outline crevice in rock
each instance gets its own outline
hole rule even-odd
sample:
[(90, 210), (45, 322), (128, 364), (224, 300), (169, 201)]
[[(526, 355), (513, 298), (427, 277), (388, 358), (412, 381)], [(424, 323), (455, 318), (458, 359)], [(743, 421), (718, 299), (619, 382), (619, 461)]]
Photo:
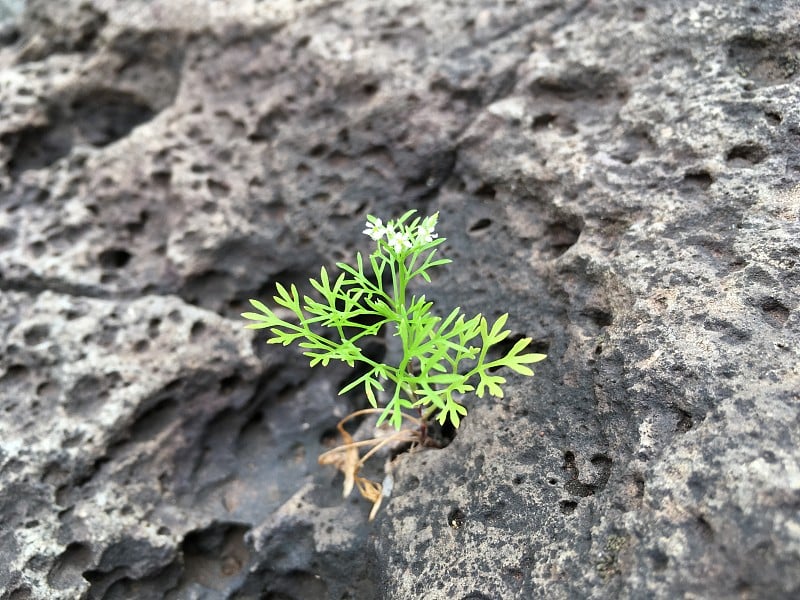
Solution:
[(117, 296), (101, 288), (89, 285), (74, 284), (60, 280), (30, 276), (22, 278), (8, 278), (0, 274), (0, 290), (26, 293), (34, 296), (44, 291), (51, 291), (55, 293), (78, 297), (84, 297), (100, 299), (111, 299)]

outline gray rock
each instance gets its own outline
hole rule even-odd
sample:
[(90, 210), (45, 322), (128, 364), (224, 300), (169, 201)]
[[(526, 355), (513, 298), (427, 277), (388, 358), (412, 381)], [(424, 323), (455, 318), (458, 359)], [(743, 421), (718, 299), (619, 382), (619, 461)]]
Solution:
[[(800, 408), (800, 178), (797, 2), (504, 2), (228, 2), (115, 0), (29, 1), (12, 30), (0, 32), (0, 528), (0, 598), (296, 598), (793, 598), (800, 595)], [(316, 456), (330, 446), (337, 420), (364, 401), (335, 394), (350, 373), (346, 367), (311, 372), (299, 352), (263, 345), (264, 334), (244, 331), (238, 315), (250, 297), (269, 298), (276, 281), (305, 286), (309, 276), (370, 247), (361, 232), (366, 213), (391, 218), (410, 208), (439, 213), (445, 253), (453, 260), (423, 292), (445, 310), (454, 306), (492, 318), (509, 311), (511, 328), (549, 356), (532, 380), (510, 375), (505, 399), (465, 399), (470, 411), (450, 446), (398, 456), (393, 494), (372, 524), (365, 501), (341, 498), (341, 477), (316, 465)]]
[(25, 0), (2, 0), (0, 3), (0, 22), (4, 23), (15, 19), (23, 12), (25, 5)]

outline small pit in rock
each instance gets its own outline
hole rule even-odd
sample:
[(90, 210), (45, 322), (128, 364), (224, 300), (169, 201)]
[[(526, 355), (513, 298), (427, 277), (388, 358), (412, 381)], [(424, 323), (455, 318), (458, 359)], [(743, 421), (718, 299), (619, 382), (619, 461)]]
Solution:
[(466, 520), (466, 516), (463, 511), (459, 508), (453, 508), (448, 514), (447, 518), (447, 522), (450, 527), (454, 529), (460, 529), (465, 524)]
[(681, 191), (688, 192), (696, 190), (706, 190), (713, 184), (713, 178), (706, 170), (699, 170), (697, 171), (689, 171), (685, 173), (681, 185)]
[(488, 218), (482, 218), (475, 221), (469, 228), (467, 233), (475, 235), (480, 235), (485, 234), (492, 224), (492, 220)]
[(82, 138), (91, 145), (101, 148), (126, 136), (137, 126), (153, 118), (155, 113), (145, 102), (128, 93), (112, 90), (105, 90), (91, 92), (75, 99), (71, 105), (72, 118)]
[(98, 255), (98, 260), (102, 268), (111, 270), (120, 269), (126, 266), (132, 257), (131, 253), (124, 249), (118, 248), (111, 248), (103, 251)]
[(767, 156), (767, 152), (765, 148), (759, 144), (751, 142), (735, 145), (726, 154), (726, 160), (731, 166), (739, 168), (745, 168), (750, 167), (763, 161)]
[(578, 506), (577, 502), (570, 500), (563, 500), (559, 502), (559, 508), (562, 514), (569, 515), (573, 513)]
[(576, 221), (557, 221), (550, 224), (547, 228), (546, 233), (546, 237), (549, 248), (548, 249), (552, 257), (559, 257), (569, 250), (578, 240), (582, 229), (582, 224)]

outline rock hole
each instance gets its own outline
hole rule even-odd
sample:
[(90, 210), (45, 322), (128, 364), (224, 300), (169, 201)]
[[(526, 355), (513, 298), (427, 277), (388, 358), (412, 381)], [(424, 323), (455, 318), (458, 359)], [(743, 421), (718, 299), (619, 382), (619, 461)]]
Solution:
[(226, 377), (221, 380), (219, 385), (220, 389), (220, 394), (224, 395), (228, 395), (234, 391), (240, 386), (241, 382), (241, 378), (238, 373), (234, 373)]
[(783, 327), (786, 323), (790, 315), (790, 310), (774, 297), (768, 297), (761, 301), (760, 306), (766, 320), (772, 325), (779, 328)]
[(589, 318), (596, 326), (601, 328), (610, 326), (613, 322), (613, 314), (599, 307), (585, 307), (580, 313), (581, 315)]
[(196, 341), (205, 333), (206, 329), (205, 324), (201, 321), (195, 321), (192, 325), (190, 331), (190, 338), (192, 341)]
[(320, 157), (327, 153), (328, 149), (327, 145), (320, 143), (322, 144), (317, 144), (312, 147), (309, 151), (309, 155), (316, 158)]
[(110, 248), (101, 252), (98, 256), (98, 260), (102, 268), (107, 269), (120, 269), (125, 267), (132, 257), (131, 253), (124, 249), (120, 248)]
[(737, 73), (741, 76), (756, 82), (769, 85), (782, 83), (796, 75), (800, 67), (796, 51), (796, 45), (784, 35), (771, 30), (752, 30), (733, 37), (728, 44), (728, 59)]
[(130, 428), (130, 437), (131, 441), (136, 443), (153, 439), (170, 424), (178, 408), (178, 402), (173, 398), (169, 397), (161, 400), (153, 406), (138, 416)]
[[(443, 425), (434, 419), (427, 424), (426, 438), (434, 445), (432, 447), (441, 449), (447, 447), (454, 439), (457, 433), (456, 429), (448, 419)], [(461, 417), (463, 422), (466, 417)]]
[(227, 183), (213, 179), (208, 178), (206, 182), (208, 188), (212, 195), (216, 198), (222, 198), (227, 196), (230, 192), (231, 188)]
[(268, 142), (277, 137), (280, 126), (288, 120), (288, 115), (282, 108), (274, 108), (269, 111), (260, 117), (253, 132), (248, 137), (249, 140), (255, 142)]
[(448, 514), (447, 518), (447, 522), (450, 527), (454, 529), (458, 529), (462, 527), (465, 523), (466, 517), (463, 511), (459, 508), (453, 508)]
[(30, 346), (34, 346), (39, 344), (48, 339), (50, 332), (49, 326), (46, 324), (36, 324), (27, 329), (23, 335), (25, 343)]
[(781, 114), (777, 112), (770, 111), (766, 111), (765, 116), (768, 122), (772, 125), (778, 125), (782, 122), (783, 118)]
[(30, 600), (33, 598), (31, 588), (23, 585), (14, 589), (9, 596), (9, 600)]
[(263, 444), (262, 439), (269, 436), (269, 429), (264, 422), (264, 415), (262, 411), (256, 411), (243, 423), (239, 429), (236, 440), (236, 449), (237, 455), (246, 456), (251, 456), (259, 451), (259, 449)]
[(706, 519), (701, 515), (696, 518), (695, 523), (695, 527), (699, 534), (701, 538), (705, 541), (711, 543), (714, 539), (715, 535), (714, 530)]
[(491, 596), (478, 591), (472, 591), (466, 595), (459, 600), (493, 600)]
[(168, 187), (171, 182), (172, 176), (172, 172), (167, 169), (161, 169), (155, 171), (151, 173), (151, 179), (157, 186), (165, 188)]
[(8, 245), (13, 242), (17, 235), (17, 231), (9, 227), (0, 227), (0, 247)]
[(567, 500), (563, 500), (559, 502), (559, 508), (562, 514), (569, 515), (574, 512), (578, 505), (577, 501)]
[(29, 127), (19, 131), (3, 135), (0, 142), (9, 149), (10, 158), (6, 166), (12, 177), (16, 178), (24, 171), (49, 167), (57, 161), (70, 153), (73, 145), (73, 138), (70, 129), (64, 126), (48, 125)]
[(244, 539), (250, 527), (235, 523), (215, 523), (209, 527), (192, 531), (187, 534), (181, 546), (184, 561), (184, 581), (188, 584), (194, 583), (210, 589), (219, 589), (220, 579), (232, 577), (241, 572), (251, 562), (251, 554)]
[(67, 393), (67, 403), (66, 407), (69, 412), (88, 413), (92, 411), (93, 407), (109, 396), (109, 389), (114, 383), (110, 377), (100, 377), (89, 374), (80, 377)]
[(364, 95), (368, 97), (375, 95), (379, 90), (380, 87), (379, 82), (369, 82), (362, 85), (361, 90)]
[(20, 40), (21, 34), (19, 28), (11, 21), (5, 21), (0, 27), (0, 46), (11, 46), (15, 44)]
[(682, 434), (687, 432), (692, 429), (694, 422), (691, 413), (680, 408), (676, 408), (677, 418), (675, 428), (676, 433)]
[(332, 448), (336, 447), (339, 443), (339, 431), (335, 428), (331, 428), (323, 431), (320, 437), (319, 442), (322, 447), (327, 448)]
[(688, 190), (698, 189), (699, 190), (705, 190), (709, 188), (713, 182), (712, 176), (705, 170), (693, 171), (686, 172), (683, 178), (683, 189)]
[(574, 453), (568, 450), (564, 455), (564, 463), (562, 467), (564, 471), (568, 474), (568, 479), (564, 484), (564, 489), (573, 496), (586, 497), (594, 494), (594, 486), (582, 482), (578, 479), (579, 475), (579, 471), (577, 467)]
[(38, 258), (42, 256), (45, 252), (47, 247), (43, 241), (39, 240), (40, 241), (33, 242), (30, 246), (30, 250), (33, 256)]
[(468, 229), (468, 233), (472, 233), (472, 234), (484, 232), (492, 225), (492, 220), (488, 218), (481, 218), (474, 222)]
[(650, 551), (649, 556), (652, 564), (655, 571), (664, 571), (667, 567), (669, 562), (669, 558), (661, 549), (655, 548)]
[(13, 385), (15, 384), (19, 385), (27, 381), (30, 372), (27, 366), (20, 364), (13, 364), (7, 368), (5, 374), (0, 378), (0, 382)]
[(591, 66), (577, 65), (569, 69), (558, 73), (539, 77), (528, 87), (533, 96), (550, 96), (566, 102), (574, 102), (579, 101), (604, 103), (612, 99), (624, 100), (628, 96), (628, 91), (624, 83), (616, 73)]
[(149, 337), (152, 339), (158, 336), (160, 332), (161, 320), (160, 318), (154, 317), (149, 320), (147, 328)]
[(577, 222), (557, 221), (548, 226), (546, 232), (546, 237), (550, 253), (554, 258), (562, 255), (577, 242), (581, 232), (582, 227)]
[(53, 399), (57, 397), (59, 391), (59, 387), (55, 383), (48, 381), (44, 381), (39, 384), (36, 389), (36, 395), (41, 398), (48, 398)]
[(612, 154), (612, 158), (616, 159), (624, 164), (630, 164), (637, 160), (643, 154), (651, 153), (656, 147), (655, 143), (653, 142), (651, 133), (645, 127), (638, 127), (626, 132), (621, 141), (618, 149)]
[(487, 200), (494, 200), (496, 197), (496, 189), (491, 185), (487, 183), (483, 183), (475, 190), (474, 195), (479, 198)]
[(126, 230), (132, 235), (136, 235), (144, 231), (144, 229), (149, 219), (149, 213), (145, 210), (140, 211), (137, 219), (128, 222), (125, 226)]
[(179, 294), (189, 303), (212, 307), (227, 301), (232, 294), (233, 282), (227, 272), (214, 270), (208, 270), (188, 276)]
[(728, 163), (735, 167), (749, 167), (763, 161), (767, 156), (767, 151), (759, 144), (752, 142), (740, 144), (733, 147), (728, 151), (725, 158)]
[(555, 122), (558, 116), (558, 115), (551, 113), (547, 113), (538, 115), (532, 120), (531, 129), (536, 130), (546, 128)]
[(602, 491), (607, 484), (610, 478), (612, 466), (612, 459), (605, 455), (601, 454), (597, 454), (591, 457), (590, 462), (595, 470), (595, 479), (592, 485), (593, 490), (596, 492)]
[(534, 353), (545, 354), (546, 356), (549, 352), (550, 344), (550, 340), (535, 340), (534, 338), (528, 347), (529, 350)]
[(92, 145), (98, 147), (106, 146), (126, 136), (136, 127), (152, 119), (155, 115), (155, 111), (147, 104), (133, 95), (128, 93), (115, 90), (95, 90), (75, 99), (71, 105), (73, 120), (82, 138)]
[(92, 559), (92, 553), (90, 547), (84, 543), (76, 542), (72, 542), (66, 548), (56, 559), (53, 566), (49, 572), (47, 578), (48, 583), (55, 589), (64, 589), (79, 586), (81, 582), (81, 575), (84, 570), (90, 563)]

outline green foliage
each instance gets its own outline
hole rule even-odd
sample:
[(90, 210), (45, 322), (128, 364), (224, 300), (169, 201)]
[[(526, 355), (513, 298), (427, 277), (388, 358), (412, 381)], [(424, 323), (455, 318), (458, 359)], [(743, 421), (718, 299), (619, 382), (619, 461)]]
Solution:
[[(510, 331), (504, 329), (508, 314), (501, 315), (491, 326), (481, 314), (467, 319), (457, 307), (444, 317), (433, 315), (433, 303), (420, 296), (407, 294), (409, 283), (418, 277), (430, 282), (429, 270), (452, 261), (436, 257), (437, 247), (446, 240), (434, 234), (438, 213), (421, 220), (411, 211), (385, 225), (378, 219), (369, 215), (365, 231), (376, 243), (376, 250), (365, 259), (359, 252), (354, 265), (337, 263), (340, 272), (334, 280), (323, 266), (319, 278), (310, 280), (319, 297), (301, 296), (293, 284), (289, 289), (277, 283), (276, 304), (294, 315), (289, 321), (258, 300), (249, 300), (256, 311), (243, 313), (243, 318), (254, 321), (246, 326), (255, 329), (267, 328), (273, 336), (267, 342), (286, 346), (296, 342), (313, 365), (328, 365), (332, 359), (353, 367), (359, 362), (367, 371), (340, 390), (340, 394), (361, 387), (373, 408), (378, 406), (378, 392), (387, 392), (388, 401), (378, 422), (388, 420), (400, 430), (403, 411), (417, 408), (427, 417), (435, 415), (442, 425), (449, 420), (456, 428), (468, 410), (458, 401), (462, 394), (474, 391), (478, 397), (491, 396), (502, 397), (505, 378), (495, 373), (499, 367), (506, 367), (523, 375), (534, 375), (528, 365), (544, 359), (545, 355), (527, 352), (531, 338), (521, 339), (501, 358), (489, 358), (488, 350), (508, 337)], [(396, 365), (375, 362), (363, 354), (359, 343), (378, 334), (384, 328), (400, 338), (404, 354)]]

